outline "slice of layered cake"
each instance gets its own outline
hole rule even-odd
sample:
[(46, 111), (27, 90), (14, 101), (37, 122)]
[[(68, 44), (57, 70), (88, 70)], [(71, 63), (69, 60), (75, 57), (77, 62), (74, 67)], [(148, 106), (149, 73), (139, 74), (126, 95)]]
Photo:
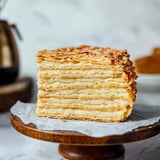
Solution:
[(136, 75), (132, 63), (129, 59), (129, 55), (128, 55), (126, 50), (117, 50), (108, 48), (104, 48), (88, 46), (82, 46), (74, 48), (65, 48), (54, 50), (47, 50), (39, 51), (37, 55), (38, 71), (38, 97), (36, 115), (39, 116), (68, 119), (87, 120), (110, 122), (119, 122), (125, 120), (131, 113), (135, 100), (135, 96), (136, 90), (135, 83)]

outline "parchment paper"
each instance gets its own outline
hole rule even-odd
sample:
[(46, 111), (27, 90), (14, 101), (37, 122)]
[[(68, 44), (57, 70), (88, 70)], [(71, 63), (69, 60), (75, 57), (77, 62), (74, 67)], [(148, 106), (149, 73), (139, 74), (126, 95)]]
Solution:
[(11, 109), (12, 114), (13, 114), (17, 116), (26, 124), (32, 123), (36, 125), (39, 130), (60, 130), (75, 131), (94, 137), (100, 137), (112, 135), (120, 135), (133, 130), (141, 126), (147, 126), (151, 124), (153, 124), (159, 121), (160, 121), (160, 106), (153, 106), (139, 105), (135, 105), (132, 114), (128, 120), (124, 122), (118, 123), (108, 123), (98, 122), (88, 121), (72, 120), (68, 120), (65, 122), (61, 119), (57, 119), (40, 117), (36, 117), (35, 114), (36, 104), (26, 103), (17, 102)]

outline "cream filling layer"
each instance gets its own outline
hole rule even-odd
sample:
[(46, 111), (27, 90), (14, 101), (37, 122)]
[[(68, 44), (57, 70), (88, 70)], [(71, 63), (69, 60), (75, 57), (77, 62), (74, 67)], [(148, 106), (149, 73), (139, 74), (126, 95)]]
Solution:
[(129, 101), (119, 100), (121, 99), (115, 99), (114, 101), (110, 100), (108, 100), (108, 101), (104, 99), (94, 100), (88, 100), (72, 99), (63, 99), (52, 98), (48, 99), (42, 99), (38, 100), (38, 104), (43, 103), (48, 104), (57, 103), (62, 104), (60, 103), (65, 104), (69, 105), (68, 104), (72, 105), (77, 104), (81, 104), (86, 105), (84, 104), (88, 105), (86, 104), (91, 105), (108, 105), (109, 103), (113, 104), (111, 103), (112, 101), (113, 103), (114, 104), (119, 104), (117, 105), (123, 104), (125, 103), (126, 104), (130, 104), (131, 102), (129, 103)]
[(39, 63), (38, 65), (38, 69), (41, 70), (78, 70), (76, 69), (81, 70), (83, 70), (88, 69), (86, 70), (96, 69), (111, 70), (115, 69), (113, 70), (117, 71), (115, 70), (119, 71), (122, 70), (120, 71), (124, 70), (120, 67), (122, 66), (116, 65), (117, 66), (113, 65), (100, 65), (94, 64), (94, 65), (91, 63), (87, 63), (77, 62), (77, 61), (70, 63), (72, 62), (65, 63), (49, 62), (44, 62), (46, 61)]
[(116, 74), (120, 74), (122, 73), (118, 70), (119, 71), (113, 70), (105, 70), (97, 69), (94, 69), (90, 70), (47, 70), (39, 71), (39, 74), (50, 75), (59, 75), (66, 74), (81, 75), (85, 75), (86, 77), (90, 75), (101, 75)]
[(75, 114), (78, 116), (83, 115), (81, 116), (86, 116), (84, 115), (92, 117), (97, 116), (103, 118), (101, 117), (110, 116), (116, 114), (122, 114), (125, 112), (121, 111), (109, 112), (93, 111), (76, 110), (72, 109), (64, 109), (66, 110), (62, 109), (41, 109), (38, 111), (48, 113), (59, 113), (63, 115), (68, 115), (72, 116), (70, 115)]
[(61, 95), (67, 94), (65, 95), (76, 94), (78, 95), (81, 94), (94, 95), (101, 94), (99, 95), (104, 94), (115, 94), (113, 93), (118, 94), (125, 94), (126, 92), (130, 92), (126, 89), (122, 88), (117, 88), (119, 89), (112, 88), (107, 90), (103, 88), (97, 90), (89, 89), (79, 90), (75, 89), (65, 90), (49, 91), (50, 92), (39, 90), (38, 93), (41, 94), (48, 95), (48, 94), (52, 95), (56, 94), (58, 95), (63, 94)]
[(90, 88), (94, 89), (105, 88), (105, 89), (110, 88), (126, 88), (131, 87), (126, 83), (119, 83), (115, 82), (117, 83), (112, 82), (104, 83), (106, 82), (101, 83), (95, 82), (96, 83), (91, 83), (87, 82), (89, 83), (83, 82), (77, 82), (66, 84), (60, 82), (56, 82), (52, 84), (44, 84), (38, 85), (38, 89), (43, 90), (53, 90), (68, 89), (85, 89)]
[(115, 94), (110, 93), (112, 94), (106, 94), (94, 95), (82, 94), (76, 95), (78, 94), (71, 95), (67, 95), (59, 94), (61, 95), (54, 94), (50, 95), (52, 94), (47, 95), (46, 93), (46, 95), (42, 94), (38, 94), (39, 98), (52, 98), (67, 99), (122, 99), (120, 98), (125, 99), (129, 99), (125, 97), (129, 97), (130, 96), (126, 93), (127, 94), (117, 94), (117, 96), (115, 92)]

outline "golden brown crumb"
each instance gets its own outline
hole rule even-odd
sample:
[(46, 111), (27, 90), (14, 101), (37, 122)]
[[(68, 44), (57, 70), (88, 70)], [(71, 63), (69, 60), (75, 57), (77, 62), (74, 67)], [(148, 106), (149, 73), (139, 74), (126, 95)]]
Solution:
[(62, 120), (62, 122), (67, 122), (67, 120)]

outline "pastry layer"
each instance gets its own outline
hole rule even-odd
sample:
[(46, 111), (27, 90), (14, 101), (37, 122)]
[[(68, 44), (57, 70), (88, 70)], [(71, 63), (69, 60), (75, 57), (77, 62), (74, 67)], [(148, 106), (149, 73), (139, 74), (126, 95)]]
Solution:
[(136, 90), (134, 81), (136, 77), (133, 67), (126, 50), (115, 50), (108, 48), (103, 48), (84, 46), (74, 48), (67, 48), (49, 51), (41, 51), (37, 54), (38, 70), (38, 95), (37, 108), (36, 112), (37, 116), (43, 116), (57, 118), (77, 119), (84, 120), (91, 120), (109, 122), (116, 122), (125, 120), (131, 113), (135, 99)]
[(59, 118), (66, 119), (86, 120), (96, 121), (109, 122), (119, 122), (123, 120), (124, 120), (124, 116), (126, 118), (131, 112), (132, 108), (128, 107), (126, 111), (124, 112), (123, 110), (121, 111), (108, 112), (100, 111), (89, 111), (89, 114), (88, 112), (75, 109), (70, 109), (66, 110), (62, 109), (42, 109), (38, 108), (37, 111), (37, 116), (41, 116), (43, 115), (45, 117)]

